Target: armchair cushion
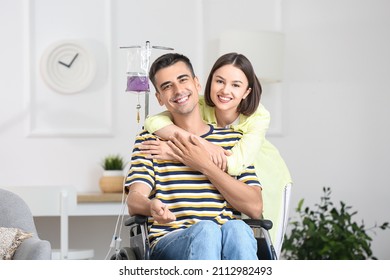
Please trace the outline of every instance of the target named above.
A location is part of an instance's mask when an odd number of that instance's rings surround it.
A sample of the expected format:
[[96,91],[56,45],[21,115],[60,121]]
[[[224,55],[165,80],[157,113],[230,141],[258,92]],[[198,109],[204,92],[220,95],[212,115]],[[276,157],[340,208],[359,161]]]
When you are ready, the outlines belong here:
[[25,239],[32,237],[32,233],[28,233],[20,229],[16,228],[10,228],[0,227],[0,259],[5,260],[9,260],[13,258],[14,254],[17,249]]

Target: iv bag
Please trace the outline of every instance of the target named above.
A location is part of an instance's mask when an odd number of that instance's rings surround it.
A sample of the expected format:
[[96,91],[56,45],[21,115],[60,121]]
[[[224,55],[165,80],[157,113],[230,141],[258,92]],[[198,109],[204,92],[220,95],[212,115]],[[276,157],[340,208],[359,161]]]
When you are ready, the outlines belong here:
[[139,47],[129,48],[127,55],[127,84],[126,91],[129,92],[137,92],[135,93],[145,92],[145,93],[150,91],[148,73],[151,52],[148,44],[145,48]]

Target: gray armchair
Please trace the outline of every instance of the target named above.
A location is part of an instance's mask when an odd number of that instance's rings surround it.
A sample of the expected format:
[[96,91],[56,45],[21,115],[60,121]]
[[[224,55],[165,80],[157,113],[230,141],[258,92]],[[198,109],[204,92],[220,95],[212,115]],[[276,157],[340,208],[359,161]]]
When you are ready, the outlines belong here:
[[17,195],[9,191],[0,188],[0,227],[9,228],[17,228],[26,232],[33,234],[32,237],[25,239],[18,247],[13,256],[13,259],[18,260],[47,260],[51,259],[51,245],[48,241],[40,239],[37,232],[31,211],[25,202]]

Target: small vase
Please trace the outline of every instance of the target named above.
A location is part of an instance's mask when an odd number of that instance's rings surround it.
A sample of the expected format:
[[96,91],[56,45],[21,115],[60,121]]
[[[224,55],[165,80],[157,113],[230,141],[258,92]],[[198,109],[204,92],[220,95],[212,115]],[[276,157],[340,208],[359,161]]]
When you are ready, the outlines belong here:
[[104,170],[102,176],[99,181],[99,185],[102,192],[107,193],[113,193],[122,192],[123,190],[123,183],[124,179],[123,172],[122,170]]

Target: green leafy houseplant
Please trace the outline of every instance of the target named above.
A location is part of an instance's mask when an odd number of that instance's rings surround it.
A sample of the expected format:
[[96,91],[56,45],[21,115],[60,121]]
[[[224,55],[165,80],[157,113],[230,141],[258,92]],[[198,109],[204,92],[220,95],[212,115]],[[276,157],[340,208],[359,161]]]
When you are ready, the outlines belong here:
[[333,206],[331,199],[331,189],[328,187],[323,187],[324,194],[320,204],[315,204],[316,208],[314,211],[308,207],[303,208],[303,198],[299,202],[296,211],[299,215],[299,218],[289,223],[292,227],[290,235],[285,234],[285,239],[282,246],[282,251],[284,259],[313,260],[352,260],[377,259],[373,255],[371,248],[371,243],[372,239],[366,232],[373,231],[378,228],[384,230],[390,228],[388,221],[379,226],[376,225],[370,228],[366,228],[363,221],[360,225],[353,221],[352,217],[357,214],[357,211],[350,213],[352,208],[341,201],[339,209]]
[[119,155],[110,155],[106,157],[103,160],[102,164],[101,164],[104,170],[123,170],[124,166],[124,162],[123,158]]

